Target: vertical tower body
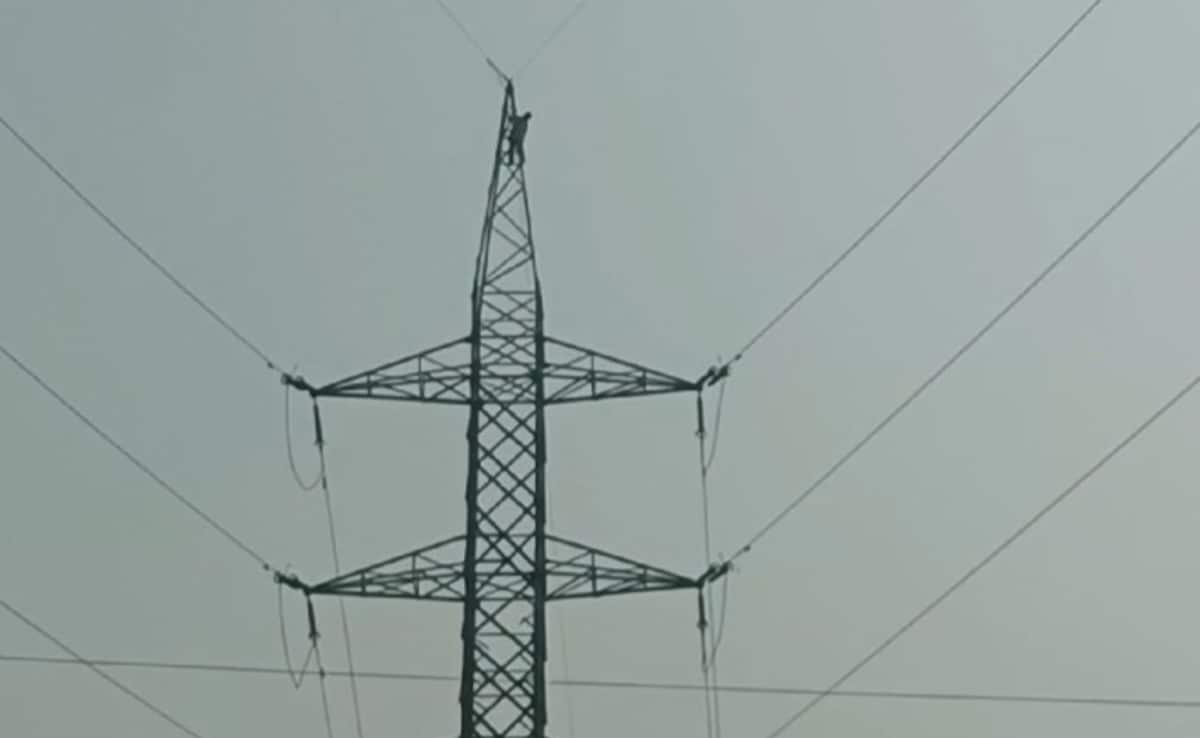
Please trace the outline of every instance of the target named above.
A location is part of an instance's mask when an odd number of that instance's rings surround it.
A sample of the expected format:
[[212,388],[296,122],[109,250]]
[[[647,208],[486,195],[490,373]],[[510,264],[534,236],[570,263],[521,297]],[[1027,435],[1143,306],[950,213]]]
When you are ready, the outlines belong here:
[[467,520],[464,561],[463,642],[460,703],[462,736],[545,736],[545,675],[546,534],[545,525],[545,422],[543,307],[534,251],[523,165],[505,145],[517,115],[512,85],[508,86],[504,101],[472,294],[471,379],[468,431]]
[[700,577],[688,577],[546,532],[546,409],[555,405],[697,391],[722,378],[711,371],[697,380],[688,380],[546,335],[525,181],[523,150],[508,144],[518,115],[512,83],[507,84],[504,97],[471,296],[470,334],[318,387],[298,377],[285,376],[285,382],[317,399],[338,397],[406,403],[464,406],[467,410],[466,532],[312,585],[284,575],[280,581],[309,595],[417,600],[462,604],[459,736],[463,738],[543,738],[546,734],[546,605],[552,601],[697,588],[726,572],[725,567],[709,567]]

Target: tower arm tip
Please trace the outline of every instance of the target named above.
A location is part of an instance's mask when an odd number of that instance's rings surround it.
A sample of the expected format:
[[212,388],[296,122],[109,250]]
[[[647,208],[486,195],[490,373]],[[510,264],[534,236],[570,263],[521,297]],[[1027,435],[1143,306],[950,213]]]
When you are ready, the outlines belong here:
[[311,592],[312,588],[301,580],[296,575],[275,571],[274,576],[275,582],[294,590],[299,591],[307,595]]
[[716,581],[725,576],[733,570],[733,561],[723,561],[725,562],[711,564],[702,575],[695,580],[695,584],[697,588],[702,588],[708,584]]

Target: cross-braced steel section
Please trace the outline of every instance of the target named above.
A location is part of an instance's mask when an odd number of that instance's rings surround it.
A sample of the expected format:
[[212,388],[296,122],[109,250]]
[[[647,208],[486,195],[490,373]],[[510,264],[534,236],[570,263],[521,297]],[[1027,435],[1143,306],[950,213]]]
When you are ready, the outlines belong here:
[[[324,582],[309,585],[292,580],[298,587],[310,594],[370,598],[382,598],[461,602],[465,596],[464,554],[467,536],[455,537],[346,573]],[[549,534],[545,537],[547,552],[545,571],[547,601],[695,588],[698,580]],[[519,595],[528,573],[523,570],[514,570],[502,556],[478,558],[479,565],[487,568],[486,586],[477,587],[476,600],[506,601]]]
[[459,735],[463,738],[543,738],[546,734],[546,603],[555,600],[693,588],[724,574],[726,567],[711,567],[699,577],[688,577],[554,536],[546,532],[546,407],[567,403],[696,391],[724,377],[711,372],[691,381],[546,335],[524,171],[523,132],[529,118],[518,114],[512,83],[506,85],[471,298],[470,334],[319,387],[291,375],[284,380],[316,398],[335,397],[456,405],[467,407],[466,533],[313,585],[291,576],[279,580],[312,595],[461,602],[463,608]]
[[[311,387],[294,378],[303,388],[321,396],[469,406],[472,402],[471,385],[473,379],[472,336],[460,338],[390,362],[321,387]],[[544,360],[541,374],[544,390],[543,404],[552,405],[695,390],[697,383],[549,336],[543,336]],[[534,404],[538,398],[529,394],[527,384],[514,379],[514,368],[520,367],[510,362],[493,362],[480,366],[480,378],[493,384],[493,394],[498,400],[513,404]]]
[[[545,424],[543,359],[543,305],[535,258],[523,163],[514,159],[524,142],[514,140],[517,111],[511,84],[505,96],[472,294],[468,478],[466,488],[467,526],[463,564],[463,643],[460,688],[460,728],[462,736],[544,736],[547,719],[545,693],[545,578],[536,574],[545,570]],[[483,595],[504,588],[510,596],[497,598]]]

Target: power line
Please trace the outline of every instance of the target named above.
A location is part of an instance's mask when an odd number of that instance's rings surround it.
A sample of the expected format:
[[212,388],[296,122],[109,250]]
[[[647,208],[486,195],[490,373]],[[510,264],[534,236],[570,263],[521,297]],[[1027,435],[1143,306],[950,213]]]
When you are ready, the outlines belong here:
[[[476,36],[448,4],[443,0],[434,0],[450,21],[455,25],[462,35],[476,50],[480,56],[500,79],[504,84],[510,79],[496,63]],[[575,5],[539,45],[527,60],[518,70],[514,79],[519,79],[538,59],[555,40],[560,36],[583,9],[586,4],[587,0],[579,0]]]
[[308,671],[309,666],[315,654],[315,645],[313,635],[310,631],[310,645],[299,670],[294,668],[291,656],[290,643],[287,630],[283,602],[283,582],[277,582],[277,609],[281,644],[285,667],[285,671],[293,687],[297,690],[301,688]]
[[1104,211],[1091,224],[1028,283],[1000,310],[863,437],[779,513],[762,528],[734,555],[735,560],[748,551],[864,448],[977,344],[1019,304],[1040,285],[1082,245],[1189,141],[1200,128],[1198,121]]
[[741,347],[733,356],[729,364],[737,362],[787,315],[803,301],[856,251],[974,134],[1057,50],[1092,13],[1100,5],[1102,0],[1094,0],[1012,84],[946,149],[874,221],[822,271]]
[[[561,652],[562,674],[562,682],[569,683],[571,679],[567,617],[566,612],[561,610],[555,614]],[[567,738],[576,738],[576,730],[575,711],[572,691],[569,686],[564,691],[567,722]],[[546,511],[548,524],[551,529],[557,529],[554,513],[553,497],[548,491],[546,495]]]
[[521,78],[528,69],[565,30],[583,9],[588,0],[578,0],[575,5],[535,50],[524,64],[517,70],[516,79]]
[[[571,678],[570,673],[568,640],[566,619],[564,612],[556,619],[561,651],[563,682],[570,682]],[[577,738],[574,702],[571,688],[568,685],[565,691],[566,714],[568,727],[567,734],[568,738]]]
[[[321,465],[314,478],[311,482],[306,482],[301,476],[297,466],[292,439],[290,402],[291,388],[284,383],[284,435],[286,452],[289,468],[294,480],[300,489],[305,492],[311,491],[319,485],[325,474],[323,455]],[[314,400],[314,413],[315,411],[315,398]]]
[[[346,657],[349,674],[349,682],[358,738],[363,738],[364,732],[354,661],[350,626],[344,599],[338,597],[338,602]],[[321,458],[321,471],[320,482],[323,494],[331,553],[336,576],[340,576],[341,572],[339,548],[336,533],[336,527],[331,494],[329,489],[324,450],[324,441],[320,434],[320,428],[318,424],[318,446]]]
[[[918,701],[938,701],[1109,707],[1200,709],[1200,699],[1164,699],[1006,694],[941,691],[871,690],[837,690],[827,695],[831,698]],[[112,668],[142,669],[244,675],[279,676],[289,673],[283,668],[155,661],[119,660],[93,660],[89,663]],[[703,684],[628,680],[561,679],[550,681],[555,686],[583,688],[661,692],[696,692],[705,690]],[[768,696],[812,696],[825,694],[827,690],[815,688],[727,684],[720,687],[723,693]],[[459,677],[447,674],[415,673],[376,671],[357,671],[356,676],[361,679],[456,684]],[[82,666],[78,660],[66,658],[23,656],[0,654],[0,663]],[[325,673],[329,678],[348,678],[348,671],[330,670]]]
[[6,119],[0,114],[0,124],[30,153],[121,239],[236,340],[266,364],[269,369],[279,371],[277,364],[261,349],[193,291],[125,230],[87,195],[58,167]]
[[319,689],[327,738],[334,738],[331,711],[325,682],[327,673],[323,666],[318,643],[314,638],[313,643],[313,652],[315,656],[319,679]]
[[507,82],[508,78],[491,57],[477,38],[447,3],[443,0],[434,0],[448,18],[458,29],[464,37],[477,51],[482,58],[502,82]]
[[274,571],[264,557],[225,527],[201,509],[116,440],[49,384],[30,367],[1,344],[0,353],[31,379],[44,391],[140,471],[194,514],[267,571]]
[[723,413],[728,382],[721,382],[718,392],[718,398],[713,427],[712,440],[705,457],[703,464],[703,468],[706,473],[711,470],[718,450]]
[[778,728],[770,734],[770,738],[776,738],[830,694],[856,675],[964,586],[1083,485],[1186,396],[1200,383],[1200,373],[1188,382],[1169,399],[1083,473],[941,593],[831,684],[829,688],[816,696]]
[[[251,675],[296,675],[296,671],[275,667],[262,667],[227,664],[211,664],[187,662],[118,659],[90,659],[89,663],[112,668],[142,669],[170,671],[185,671]],[[422,674],[408,674],[400,672],[355,672],[362,678],[420,681],[457,681],[457,677]],[[82,663],[74,659],[0,654],[0,663],[59,665],[78,665]],[[327,670],[328,677],[348,678],[349,671]]]
[[[714,585],[709,580],[701,591],[700,614],[701,667],[704,679],[705,692],[706,724],[708,738],[722,738],[722,727],[719,690],[720,684],[718,654],[714,636],[711,649],[709,638],[709,625],[715,623],[712,594]],[[716,437],[710,452],[707,437],[705,410],[702,394],[697,394],[697,432],[703,544],[705,560],[709,565],[713,565],[711,525],[711,504],[708,480],[711,463],[716,446]],[[719,423],[725,388],[722,382],[716,422]]]
[[97,663],[86,659],[62,641],[4,600],[0,600],[0,606],[41,636],[72,657],[70,661],[63,659],[61,661],[85,666],[116,688],[184,733],[194,738],[203,738],[198,734],[162,709],[100,668]]

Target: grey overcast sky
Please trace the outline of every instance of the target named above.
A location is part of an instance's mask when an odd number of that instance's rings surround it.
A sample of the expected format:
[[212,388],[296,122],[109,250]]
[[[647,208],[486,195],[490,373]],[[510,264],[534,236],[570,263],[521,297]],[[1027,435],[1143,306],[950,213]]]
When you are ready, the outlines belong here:
[[[1,0],[0,111],[129,231],[268,352],[313,378],[331,378],[462,333],[500,92],[481,59],[432,1],[216,2]],[[519,102],[532,110],[528,173],[551,331],[688,376],[736,348],[859,232],[1064,29],[1086,0],[871,0],[648,2],[593,0],[519,82]],[[878,440],[743,559],[731,583],[723,681],[819,688],[829,683],[1023,521],[1199,370],[1198,141],[1186,148],[1062,268]],[[736,367],[712,484],[715,545],[728,554],[862,435],[1065,246],[1200,116],[1200,5],[1192,0],[1107,0],[1036,76],[855,256]],[[0,136],[0,339],[176,486],[277,564],[318,576],[330,571],[319,497],[297,491],[286,468],[278,380],[129,250],[8,135]],[[949,602],[847,685],[855,688],[1142,697],[1198,697],[1200,595],[1195,593],[1199,397],[1187,400]],[[90,657],[282,664],[274,585],[268,577],[95,438],[7,363],[2,363],[0,595]],[[689,572],[703,567],[692,401],[678,397],[561,411],[552,416],[549,471],[557,532]],[[465,417],[454,411],[328,403],[325,416],[344,563],[366,563],[461,529]],[[788,736],[1197,736],[1200,711],[828,699]],[[552,638],[550,674],[590,679],[699,680],[694,598],[685,593],[563,606],[567,645]],[[284,677],[118,671],[119,676],[205,736],[324,735],[315,681],[295,692]],[[82,668],[0,664],[0,735],[30,738],[170,736],[172,728]],[[455,673],[459,613],[451,606],[350,602],[360,668]],[[699,694],[554,689],[550,729],[559,737],[698,736],[705,730]],[[436,738],[456,731],[455,684],[361,683],[367,734]],[[566,0],[452,3],[501,66],[517,67],[574,4]],[[796,697],[727,696],[722,702],[727,736],[764,736],[803,703]],[[0,615],[0,653],[60,655],[14,619]],[[354,730],[345,683],[330,681],[337,736]],[[322,602],[328,666],[342,666],[335,607]],[[304,470],[315,468],[306,413],[294,423]],[[293,634],[303,632],[301,602],[284,603]]]

